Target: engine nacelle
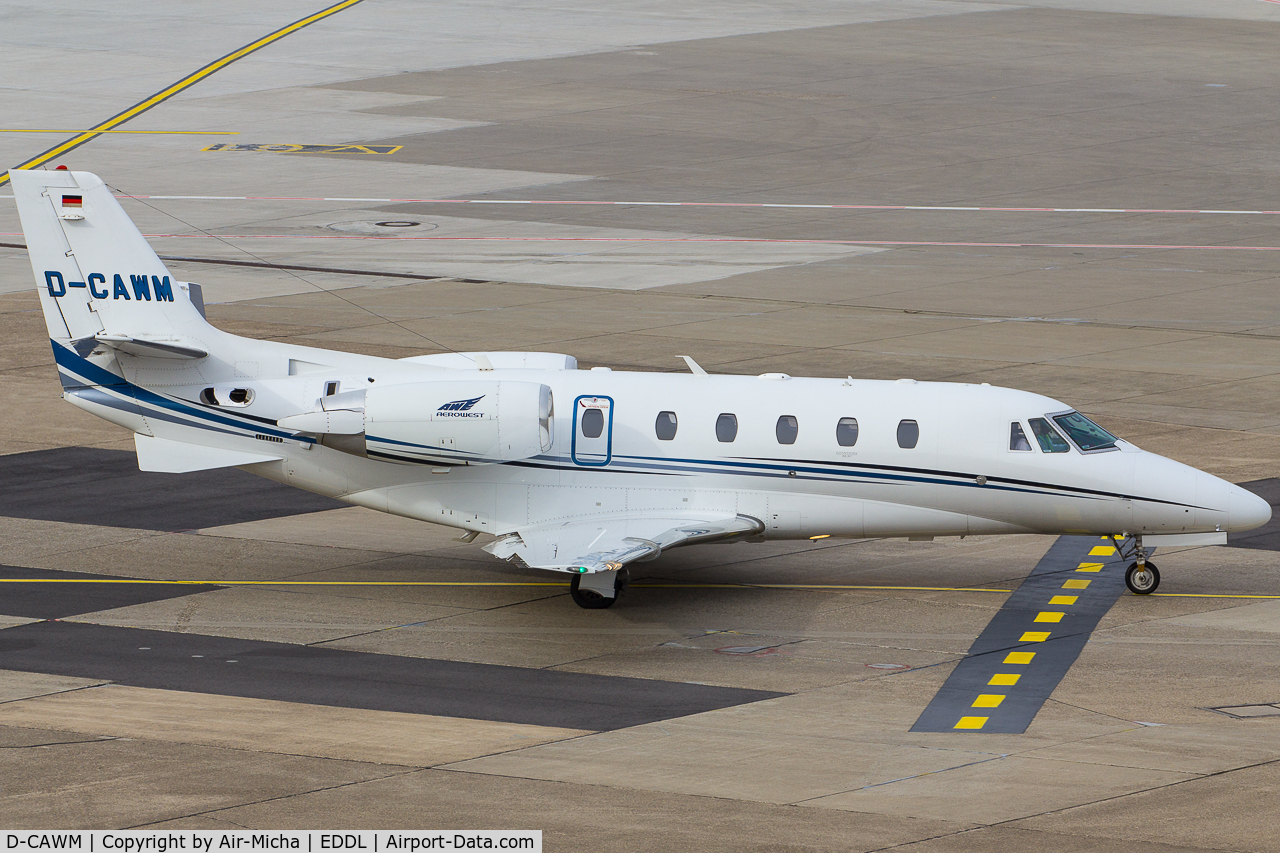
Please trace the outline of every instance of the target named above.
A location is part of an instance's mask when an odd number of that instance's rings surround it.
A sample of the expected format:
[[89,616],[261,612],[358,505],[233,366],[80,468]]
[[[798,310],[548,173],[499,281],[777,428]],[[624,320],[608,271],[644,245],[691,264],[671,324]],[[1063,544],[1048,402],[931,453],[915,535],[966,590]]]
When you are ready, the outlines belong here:
[[543,384],[514,381],[436,381],[374,387],[321,399],[322,410],[281,419],[279,426],[319,435],[323,445],[354,454],[400,464],[471,465],[504,462],[529,458],[550,449],[552,443],[553,401],[551,389]]

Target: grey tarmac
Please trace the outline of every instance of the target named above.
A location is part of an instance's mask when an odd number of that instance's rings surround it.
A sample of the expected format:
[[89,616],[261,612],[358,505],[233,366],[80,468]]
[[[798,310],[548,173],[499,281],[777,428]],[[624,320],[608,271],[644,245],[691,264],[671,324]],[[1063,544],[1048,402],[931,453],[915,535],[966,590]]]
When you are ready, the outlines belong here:
[[[454,350],[538,349],[575,354],[584,367],[676,371],[686,353],[712,372],[991,382],[1063,398],[1132,442],[1280,499],[1280,178],[1275,153],[1280,5],[1260,0],[1087,0],[738,3],[534,4],[366,0],[217,71],[118,128],[53,161],[102,174],[178,277],[202,283],[210,320],[233,333],[393,357]],[[1118,851],[1280,851],[1280,717],[1213,710],[1280,703],[1280,557],[1274,525],[1219,548],[1160,550],[1161,594],[1114,598],[1022,731],[911,731],[985,634],[1030,594],[1053,540],[1031,537],[697,545],[636,568],[634,589],[610,611],[579,611],[554,579],[498,562],[446,529],[333,504],[231,472],[165,476],[133,471],[131,437],[62,402],[13,204],[0,196],[0,691],[0,827],[543,828],[547,851]],[[324,4],[293,0],[269,7],[15,2],[0,10],[0,168],[20,163]],[[257,649],[276,661],[249,692],[197,654]],[[153,583],[12,585],[23,578]],[[422,673],[476,679],[469,691]],[[161,648],[165,665],[148,673],[143,656]]]

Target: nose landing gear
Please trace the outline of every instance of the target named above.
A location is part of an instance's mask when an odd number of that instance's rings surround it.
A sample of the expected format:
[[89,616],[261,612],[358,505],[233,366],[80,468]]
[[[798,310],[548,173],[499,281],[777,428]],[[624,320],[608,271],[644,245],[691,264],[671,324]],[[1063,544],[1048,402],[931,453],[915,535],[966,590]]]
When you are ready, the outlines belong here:
[[1129,565],[1126,571],[1125,582],[1129,590],[1137,595],[1148,595],[1156,590],[1160,582],[1160,574],[1155,565],[1147,561],[1147,551],[1143,545],[1141,535],[1134,535],[1125,541],[1112,536],[1121,557],[1135,557],[1135,562]]
[[1125,578],[1126,585],[1131,592],[1138,595],[1146,595],[1152,593],[1158,587],[1160,580],[1159,572],[1153,563],[1145,562],[1141,564],[1135,562],[1128,567]]

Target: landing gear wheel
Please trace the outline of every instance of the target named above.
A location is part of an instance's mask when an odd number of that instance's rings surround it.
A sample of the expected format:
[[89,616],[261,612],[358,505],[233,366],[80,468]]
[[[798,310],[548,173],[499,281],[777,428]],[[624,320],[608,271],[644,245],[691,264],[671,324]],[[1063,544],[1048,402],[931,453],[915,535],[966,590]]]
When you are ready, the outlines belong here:
[[580,588],[582,574],[576,574],[571,577],[570,592],[572,600],[580,607],[587,609],[605,609],[611,607],[618,599],[626,589],[629,578],[625,569],[619,571],[615,579],[615,597],[609,598],[593,590]]
[[1154,564],[1147,562],[1142,568],[1136,563],[1131,564],[1126,571],[1125,582],[1130,591],[1138,595],[1146,595],[1155,591],[1160,581],[1160,573]]

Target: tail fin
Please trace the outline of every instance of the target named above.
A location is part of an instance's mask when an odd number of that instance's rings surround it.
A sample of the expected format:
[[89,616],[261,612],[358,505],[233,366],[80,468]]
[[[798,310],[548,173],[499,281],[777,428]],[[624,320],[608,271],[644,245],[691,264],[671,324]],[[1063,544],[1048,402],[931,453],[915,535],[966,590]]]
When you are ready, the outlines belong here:
[[50,339],[79,351],[104,344],[136,355],[173,358],[200,358],[207,354],[203,339],[208,331],[198,287],[175,280],[101,179],[89,172],[12,170],[10,176]]

